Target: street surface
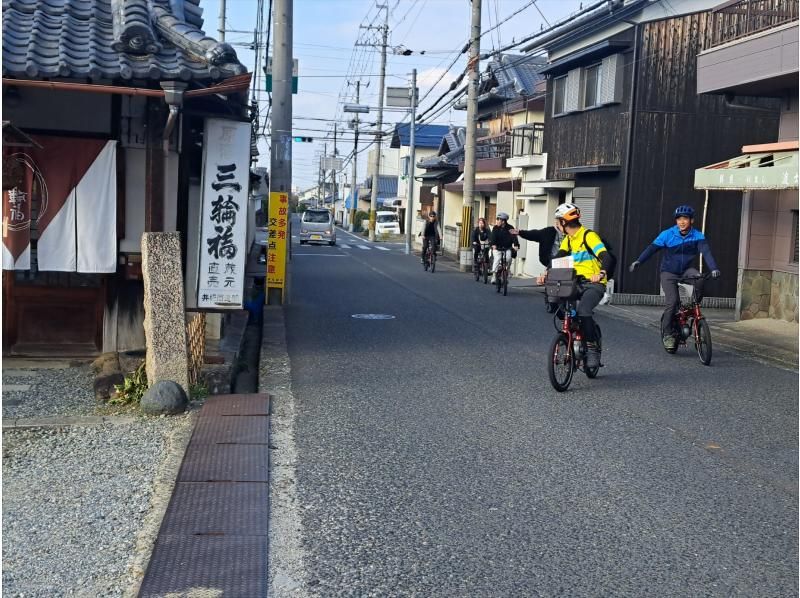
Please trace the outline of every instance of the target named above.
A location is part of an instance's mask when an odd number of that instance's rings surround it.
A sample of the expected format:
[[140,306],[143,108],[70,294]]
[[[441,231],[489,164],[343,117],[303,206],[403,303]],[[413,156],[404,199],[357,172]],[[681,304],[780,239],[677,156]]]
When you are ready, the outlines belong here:
[[[603,367],[595,381],[578,372],[568,393],[556,393],[549,384],[545,365],[554,327],[538,293],[512,288],[506,298],[455,269],[453,262],[439,261],[435,275],[423,271],[418,255],[404,256],[402,244],[370,244],[338,230],[338,247],[293,245],[291,304],[285,309],[296,417],[297,487],[308,583],[321,596],[792,596],[798,593],[798,443],[797,374],[715,348],[712,367],[703,367],[693,350],[668,356],[660,346],[657,332],[620,320],[599,317],[604,339]],[[387,314],[394,319],[355,319],[352,314]]]

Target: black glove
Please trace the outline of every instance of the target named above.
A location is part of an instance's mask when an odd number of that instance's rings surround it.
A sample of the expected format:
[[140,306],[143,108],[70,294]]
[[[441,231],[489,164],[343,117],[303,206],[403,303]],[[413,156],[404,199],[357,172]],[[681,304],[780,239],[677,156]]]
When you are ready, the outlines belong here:
[[713,270],[711,273],[711,277],[715,279],[720,277],[721,275],[721,271],[719,270]]
[[640,264],[640,262],[638,261],[634,261],[629,267],[629,272],[634,272]]

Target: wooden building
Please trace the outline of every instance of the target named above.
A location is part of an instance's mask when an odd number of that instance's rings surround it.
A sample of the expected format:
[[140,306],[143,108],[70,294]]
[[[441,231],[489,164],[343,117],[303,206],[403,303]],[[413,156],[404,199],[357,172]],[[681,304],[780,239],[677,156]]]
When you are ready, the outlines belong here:
[[180,231],[182,236],[188,305],[196,282],[204,123],[210,117],[249,121],[245,95],[251,78],[231,47],[204,35],[199,0],[153,3],[142,0],[90,0],[86,2],[12,0],[3,9],[3,117],[36,144],[23,148],[3,143],[3,347],[5,353],[32,355],[82,355],[144,348],[141,237],[143,232]]
[[[703,49],[714,0],[632,0],[603,3],[541,33],[524,49],[529,52],[547,51],[548,63],[544,70],[548,76],[544,147],[547,158],[548,179],[573,180],[572,200],[584,210],[584,221],[610,241],[619,259],[615,291],[631,294],[659,294],[658,260],[653,260],[633,275],[625,268],[664,229],[674,224],[672,213],[677,204],[692,204],[698,212],[697,226],[703,219],[704,194],[693,187],[693,170],[736,154],[743,144],[771,141],[777,137],[779,117],[777,103],[767,99],[746,100],[750,107],[729,105],[722,96],[697,95],[697,56]],[[715,211],[705,219],[706,232],[724,277],[708,286],[711,296],[735,297],[740,209],[734,200],[729,209]]]

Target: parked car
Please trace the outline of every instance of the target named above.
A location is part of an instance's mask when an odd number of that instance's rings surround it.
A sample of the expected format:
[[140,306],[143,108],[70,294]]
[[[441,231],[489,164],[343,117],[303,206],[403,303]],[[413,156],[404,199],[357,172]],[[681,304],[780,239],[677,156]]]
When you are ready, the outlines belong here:
[[303,214],[301,218],[300,231],[299,237],[301,245],[310,242],[327,243],[330,245],[336,245],[336,232],[332,216],[330,211],[326,209],[307,209]]
[[399,220],[397,214],[392,211],[376,211],[376,234],[400,234]]

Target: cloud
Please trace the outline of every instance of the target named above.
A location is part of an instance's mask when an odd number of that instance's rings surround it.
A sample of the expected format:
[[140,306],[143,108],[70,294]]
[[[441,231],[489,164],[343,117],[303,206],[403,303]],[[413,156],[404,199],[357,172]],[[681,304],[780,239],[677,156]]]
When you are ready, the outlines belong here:
[[438,67],[424,70],[418,74],[417,79],[418,86],[422,91],[426,91],[436,84],[440,77],[442,77],[441,81],[438,85],[438,89],[446,90],[451,83],[455,80],[457,75],[452,71],[447,72],[444,67]]

